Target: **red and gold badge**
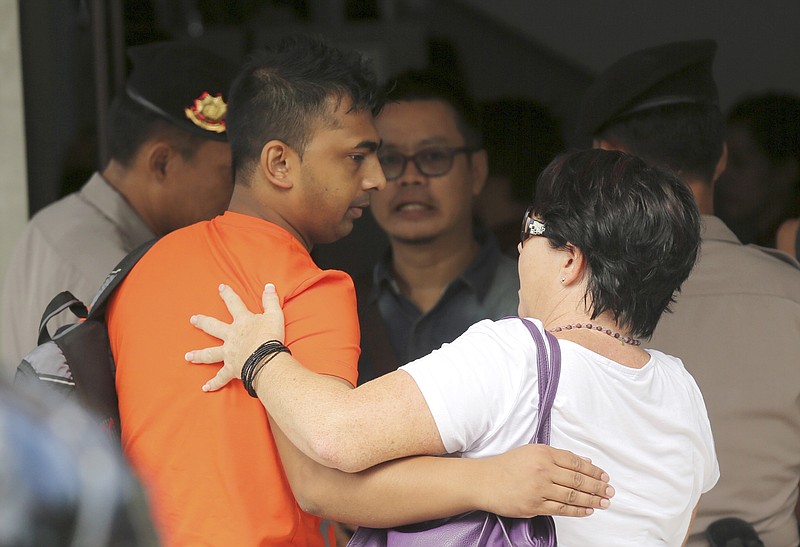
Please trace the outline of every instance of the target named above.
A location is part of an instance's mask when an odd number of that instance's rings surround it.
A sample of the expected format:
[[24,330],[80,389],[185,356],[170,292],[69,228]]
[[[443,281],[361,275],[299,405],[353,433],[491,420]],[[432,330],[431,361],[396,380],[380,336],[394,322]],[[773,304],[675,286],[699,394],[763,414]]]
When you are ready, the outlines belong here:
[[227,110],[227,106],[221,94],[212,97],[208,92],[204,92],[201,96],[195,100],[193,105],[184,110],[186,117],[196,125],[206,130],[218,133],[222,133],[226,131],[225,118]]

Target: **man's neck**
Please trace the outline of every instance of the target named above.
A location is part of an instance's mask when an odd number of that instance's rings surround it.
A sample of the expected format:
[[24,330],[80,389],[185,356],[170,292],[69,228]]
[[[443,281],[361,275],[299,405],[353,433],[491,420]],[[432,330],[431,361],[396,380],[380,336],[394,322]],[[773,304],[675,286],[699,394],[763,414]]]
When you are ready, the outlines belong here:
[[713,199],[714,189],[713,184],[700,179],[689,177],[683,177],[686,183],[692,191],[701,214],[706,215],[714,215],[714,210]]
[[283,203],[284,199],[276,194],[266,195],[263,190],[266,186],[263,182],[251,180],[247,183],[236,182],[229,206],[228,211],[263,219],[285,229],[293,236],[310,252],[314,243],[301,235],[300,231],[295,228],[289,220],[287,216],[281,213],[281,207],[275,204]]
[[127,168],[112,158],[100,174],[107,183],[111,186],[122,196],[150,230],[159,237],[164,235],[147,205],[148,201],[146,195],[148,180],[135,169]]
[[[708,215],[714,215],[713,197],[714,191],[714,184],[719,175],[724,169],[727,159],[727,148],[723,148],[722,154],[718,161],[718,164],[710,181],[682,173],[678,176],[688,185],[694,195],[697,204],[701,214]],[[606,138],[596,137],[592,144],[594,148],[598,148],[606,150],[619,150],[624,152],[631,153],[628,146],[607,140]]]
[[401,292],[423,312],[430,310],[438,301],[447,286],[469,266],[479,251],[480,246],[470,232],[469,237],[458,242],[436,241],[429,244],[410,244],[391,241],[392,253],[392,267]]

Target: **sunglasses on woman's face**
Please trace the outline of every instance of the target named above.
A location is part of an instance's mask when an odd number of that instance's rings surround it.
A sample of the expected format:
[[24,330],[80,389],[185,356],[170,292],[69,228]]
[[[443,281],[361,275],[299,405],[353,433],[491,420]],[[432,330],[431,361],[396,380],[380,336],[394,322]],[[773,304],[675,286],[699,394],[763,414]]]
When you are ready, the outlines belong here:
[[523,244],[532,236],[540,236],[544,234],[546,227],[544,223],[533,216],[534,212],[532,205],[527,210],[523,219],[520,236],[520,243]]

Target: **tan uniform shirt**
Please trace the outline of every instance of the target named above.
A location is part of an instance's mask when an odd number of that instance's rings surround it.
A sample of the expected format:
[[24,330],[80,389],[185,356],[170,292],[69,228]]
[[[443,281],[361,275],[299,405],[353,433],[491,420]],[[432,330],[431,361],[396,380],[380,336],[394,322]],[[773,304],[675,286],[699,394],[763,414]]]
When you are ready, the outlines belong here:
[[721,475],[718,484],[701,498],[698,513],[691,531],[689,546],[709,545],[703,534],[710,523],[723,517],[739,517],[754,525],[767,547],[798,545],[798,531],[794,511],[800,478],[800,268],[789,256],[741,244],[730,230],[716,217],[704,216],[703,246],[697,266],[684,285],[671,314],[665,314],[656,330],[650,346],[681,358],[701,389],[706,403],[714,437]]
[[[122,257],[139,245],[155,236],[123,197],[96,172],[81,190],[62,199],[39,211],[27,225],[13,252],[5,277],[0,305],[0,346],[2,350],[0,373],[10,379],[23,356],[36,346],[38,327],[43,311],[52,298],[61,291],[68,290],[88,305],[104,279]],[[68,311],[49,323],[51,333],[60,325],[75,321]]]

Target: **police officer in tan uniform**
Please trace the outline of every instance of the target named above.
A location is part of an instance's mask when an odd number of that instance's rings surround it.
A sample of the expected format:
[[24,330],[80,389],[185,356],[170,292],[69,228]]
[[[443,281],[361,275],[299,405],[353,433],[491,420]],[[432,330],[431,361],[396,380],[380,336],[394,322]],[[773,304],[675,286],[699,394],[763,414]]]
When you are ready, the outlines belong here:
[[[50,299],[66,289],[88,304],[107,274],[126,254],[141,243],[175,229],[222,213],[228,204],[233,188],[231,154],[225,130],[226,93],[237,68],[235,64],[198,46],[174,42],[160,42],[130,48],[132,70],[123,93],[116,97],[111,107],[109,129],[110,160],[101,172],[93,174],[83,188],[39,211],[28,224],[14,249],[5,278],[0,305],[0,374],[10,378],[22,357],[35,347],[40,317]],[[75,319],[66,314],[49,323],[51,329]]]
[[676,171],[692,189],[703,217],[703,244],[697,266],[683,286],[671,313],[664,315],[649,346],[680,357],[701,388],[709,413],[722,475],[716,487],[702,497],[688,542],[689,546],[722,545],[737,536],[748,545],[786,546],[798,544],[798,527],[794,512],[800,479],[800,270],[797,263],[782,253],[742,244],[723,222],[713,215],[713,187],[726,162],[723,122],[711,66],[717,45],[708,39],[657,46],[628,55],[610,66],[587,90],[582,107],[581,126],[596,147],[624,150]]

